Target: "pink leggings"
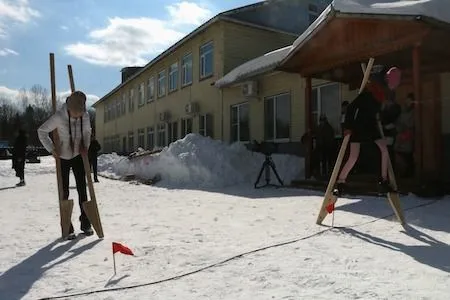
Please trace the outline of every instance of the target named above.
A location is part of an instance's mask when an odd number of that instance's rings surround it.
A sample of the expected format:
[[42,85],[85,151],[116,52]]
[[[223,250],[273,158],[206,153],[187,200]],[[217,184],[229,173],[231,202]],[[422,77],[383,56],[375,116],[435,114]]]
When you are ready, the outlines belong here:
[[[337,182],[341,183],[345,182],[348,175],[351,170],[354,166],[359,156],[360,150],[360,143],[350,143],[350,152],[349,157],[342,170],[338,178]],[[375,142],[379,148],[381,153],[381,175],[383,180],[388,180],[387,170],[388,158],[389,156],[386,143],[384,139],[379,139],[375,141]]]

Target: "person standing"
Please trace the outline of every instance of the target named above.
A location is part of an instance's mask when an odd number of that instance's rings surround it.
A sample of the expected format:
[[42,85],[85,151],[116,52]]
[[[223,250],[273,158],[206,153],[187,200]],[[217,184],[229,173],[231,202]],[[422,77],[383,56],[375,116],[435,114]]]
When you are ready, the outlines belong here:
[[366,86],[364,90],[348,105],[344,125],[344,135],[350,135],[350,152],[349,157],[339,174],[334,193],[339,196],[343,194],[346,187],[346,180],[349,173],[354,166],[359,156],[361,143],[374,142],[378,147],[381,153],[381,177],[378,183],[380,192],[386,193],[393,190],[388,181],[388,161],[389,155],[385,139],[382,139],[378,125],[382,104],[387,100],[387,93],[394,90],[399,86],[401,78],[401,72],[397,67],[393,67],[386,71],[384,70],[371,75],[371,80]]
[[414,148],[414,96],[411,92],[407,97],[405,104],[402,108],[402,111],[396,125],[397,127],[397,136],[395,144],[395,151],[404,162],[406,167],[402,175],[405,177],[410,177],[414,176],[414,154],[413,156]]
[[[83,162],[82,155],[87,155],[87,150],[90,144],[91,128],[89,116],[86,109],[86,95],[80,91],[74,91],[67,99],[65,104],[53,115],[38,128],[38,135],[42,144],[55,158],[59,157],[61,162],[62,185],[64,199],[68,199],[69,195],[69,180],[70,170],[72,169],[75,178],[77,191],[79,198],[81,231],[86,235],[92,235],[93,233],[90,222],[83,208],[83,202],[87,201],[86,176]],[[57,128],[60,139],[60,152],[58,152],[48,134]],[[74,239],[75,237],[73,225],[71,223],[70,232],[68,239]]]
[[25,164],[26,156],[27,138],[25,130],[19,129],[17,138],[14,143],[12,152],[13,167],[16,172],[16,176],[20,178],[20,182],[15,185],[17,186],[25,186],[24,173]]
[[329,122],[326,115],[322,114],[319,120],[319,124],[316,130],[316,149],[319,157],[320,163],[321,169],[320,167],[321,176],[326,177],[331,173],[333,161],[333,155],[335,148],[335,133],[333,128]]
[[101,147],[99,143],[96,139],[94,134],[92,134],[91,138],[91,142],[88,151],[89,160],[91,167],[91,169],[94,175],[94,180],[95,182],[99,182],[98,178],[97,169],[97,161],[98,153],[101,149]]

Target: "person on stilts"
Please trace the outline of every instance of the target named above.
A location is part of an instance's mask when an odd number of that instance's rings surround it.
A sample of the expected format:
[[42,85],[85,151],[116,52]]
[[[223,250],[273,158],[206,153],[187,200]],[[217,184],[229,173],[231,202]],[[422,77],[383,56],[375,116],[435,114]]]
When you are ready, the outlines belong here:
[[388,70],[384,67],[380,70],[376,71],[371,74],[370,81],[362,92],[348,105],[345,117],[344,126],[344,135],[350,135],[350,151],[348,159],[340,172],[336,184],[334,194],[338,196],[342,195],[345,191],[346,187],[346,179],[359,157],[361,143],[374,142],[378,147],[381,153],[381,175],[378,184],[380,193],[385,193],[393,191],[388,179],[388,166],[389,154],[386,141],[382,137],[378,127],[379,117],[383,103],[387,100],[388,95],[399,86],[401,77],[401,72],[397,67],[393,67]]
[[[44,123],[38,128],[38,136],[43,146],[55,157],[60,157],[61,163],[62,184],[63,188],[64,199],[68,199],[69,195],[69,181],[70,169],[72,169],[75,178],[76,186],[79,198],[81,231],[86,235],[92,235],[93,233],[90,222],[83,208],[83,202],[87,201],[86,176],[83,161],[81,154],[86,155],[90,144],[91,132],[91,126],[89,116],[86,109],[86,95],[80,91],[74,91],[67,99],[65,104],[53,115]],[[48,134],[57,128],[60,139],[60,153],[57,153],[53,143]],[[73,225],[71,223],[69,239],[75,238]]]

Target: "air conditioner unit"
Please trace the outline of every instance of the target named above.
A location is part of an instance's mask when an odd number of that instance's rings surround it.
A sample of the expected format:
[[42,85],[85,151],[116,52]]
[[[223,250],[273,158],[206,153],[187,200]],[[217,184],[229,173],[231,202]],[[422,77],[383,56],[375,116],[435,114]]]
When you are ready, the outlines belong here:
[[254,97],[258,95],[258,89],[257,82],[255,81],[247,81],[249,82],[244,82],[242,85],[242,94],[246,97]]
[[185,105],[185,113],[187,114],[191,114],[198,113],[200,109],[199,104],[196,102],[192,102],[194,103],[189,103]]
[[159,115],[159,120],[163,122],[170,120],[170,112],[168,111],[164,111],[166,112],[161,112]]

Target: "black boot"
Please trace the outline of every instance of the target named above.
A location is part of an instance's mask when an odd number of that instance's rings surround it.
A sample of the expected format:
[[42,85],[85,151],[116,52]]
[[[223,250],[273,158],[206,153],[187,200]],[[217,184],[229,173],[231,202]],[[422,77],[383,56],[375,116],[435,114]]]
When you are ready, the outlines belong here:
[[378,193],[381,194],[386,194],[391,192],[395,192],[395,191],[390,184],[388,180],[386,180],[381,179],[378,183]]
[[342,196],[345,192],[346,186],[347,188],[346,183],[341,182],[337,183],[335,189],[333,191],[333,195],[337,197],[338,197]]

